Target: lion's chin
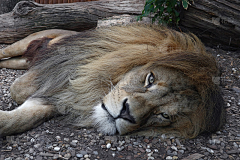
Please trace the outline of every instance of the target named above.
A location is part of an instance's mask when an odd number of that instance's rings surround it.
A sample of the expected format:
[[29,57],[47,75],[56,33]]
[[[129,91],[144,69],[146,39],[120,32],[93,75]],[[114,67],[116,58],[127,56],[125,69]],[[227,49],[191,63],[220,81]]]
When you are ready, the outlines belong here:
[[118,130],[117,129],[115,120],[110,116],[108,114],[105,110],[102,109],[101,104],[101,103],[99,104],[98,105],[94,107],[94,112],[93,110],[92,118],[94,122],[94,124],[98,129],[98,131],[106,135],[114,135],[119,134]]

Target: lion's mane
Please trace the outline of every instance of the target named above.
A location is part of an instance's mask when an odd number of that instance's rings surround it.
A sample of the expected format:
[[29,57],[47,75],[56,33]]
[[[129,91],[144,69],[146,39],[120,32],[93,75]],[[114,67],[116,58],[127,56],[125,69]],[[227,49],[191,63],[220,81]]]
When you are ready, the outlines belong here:
[[[196,87],[202,99],[202,103],[192,122],[193,126],[183,126],[179,123],[179,130],[184,127],[188,128],[192,132],[183,133],[185,136],[194,137],[204,130],[213,131],[219,129],[224,121],[223,102],[217,86],[213,83],[212,79],[217,76],[218,70],[215,59],[210,54],[206,52],[205,47],[195,35],[182,33],[162,27],[141,25],[131,25],[129,26],[104,28],[83,32],[63,39],[50,47],[39,47],[34,49],[39,53],[34,58],[31,70],[37,71],[38,77],[34,83],[40,88],[32,97],[40,97],[46,99],[46,102],[55,105],[61,113],[67,113],[79,126],[91,126],[91,121],[92,107],[101,101],[102,97],[106,95],[111,89],[124,75],[135,67],[148,64],[149,65],[161,66],[173,68],[181,72],[188,77]],[[48,39],[43,39],[40,41],[48,41]],[[35,40],[33,43],[38,44]]]

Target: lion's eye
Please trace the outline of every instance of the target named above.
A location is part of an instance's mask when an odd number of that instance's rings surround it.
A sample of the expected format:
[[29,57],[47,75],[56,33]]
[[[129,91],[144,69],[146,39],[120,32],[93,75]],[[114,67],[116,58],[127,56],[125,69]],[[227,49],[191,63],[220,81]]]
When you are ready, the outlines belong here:
[[166,118],[164,119],[169,119],[170,118],[168,114],[166,113],[161,113],[162,117]]
[[155,78],[152,72],[150,73],[146,76],[145,85],[147,87],[149,87],[154,83],[155,79]]

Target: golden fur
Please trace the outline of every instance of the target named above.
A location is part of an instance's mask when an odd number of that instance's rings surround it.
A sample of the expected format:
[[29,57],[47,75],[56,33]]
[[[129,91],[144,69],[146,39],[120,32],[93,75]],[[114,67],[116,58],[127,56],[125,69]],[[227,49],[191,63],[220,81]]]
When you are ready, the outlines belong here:
[[[30,99],[38,98],[42,99],[46,104],[54,106],[59,113],[68,115],[68,120],[73,120],[78,126],[90,126],[99,128],[99,131],[108,134],[134,134],[153,135],[162,134],[175,135],[187,138],[192,138],[205,131],[216,131],[221,127],[224,121],[224,112],[221,95],[217,86],[214,84],[212,79],[218,75],[218,69],[215,60],[211,54],[207,53],[204,46],[195,35],[182,33],[161,27],[141,25],[133,25],[131,26],[106,28],[83,32],[78,34],[63,38],[57,43],[51,45],[35,48],[36,55],[32,60],[32,66],[29,72],[37,74],[32,82],[36,88],[29,93]],[[154,83],[149,86],[143,85],[148,83],[148,76],[154,77]],[[25,55],[32,51],[30,47]],[[167,118],[162,117],[167,113]],[[11,93],[15,95],[18,93]]]

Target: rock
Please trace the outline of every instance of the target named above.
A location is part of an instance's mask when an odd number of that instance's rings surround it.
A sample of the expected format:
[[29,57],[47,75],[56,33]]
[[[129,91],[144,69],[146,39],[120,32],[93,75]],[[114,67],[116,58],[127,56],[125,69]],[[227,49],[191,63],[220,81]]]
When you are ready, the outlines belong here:
[[54,155],[55,154],[47,153],[40,152],[39,156],[40,154],[40,156],[53,157]]
[[173,160],[177,160],[179,158],[177,156],[173,156],[172,158]]
[[197,153],[193,154],[191,154],[191,155],[182,159],[183,160],[195,160],[199,159],[204,156],[204,155]]
[[55,137],[57,141],[60,141],[61,139],[61,137],[59,136],[57,136]]
[[78,143],[78,140],[72,140],[73,143]]
[[63,157],[58,154],[54,154],[53,159],[55,159],[53,160],[58,159]]
[[83,154],[76,154],[76,157],[81,158],[83,157]]
[[239,154],[240,152],[239,150],[231,150],[226,152],[228,153],[226,154]]
[[122,151],[124,148],[124,146],[119,146],[121,147],[117,147],[118,152],[119,151]]
[[211,149],[206,147],[202,147],[200,148],[206,150],[210,153],[213,154],[215,152]]
[[30,154],[34,153],[34,149],[32,148],[30,148],[29,151],[29,153],[32,153]]
[[117,155],[114,153],[112,153],[112,156],[115,157]]
[[184,150],[178,150],[179,153],[183,154],[184,152]]
[[182,146],[179,140],[179,139],[174,140],[176,141],[177,146]]
[[7,150],[11,151],[13,149],[11,148],[13,147],[9,146],[8,145]]
[[35,144],[34,147],[35,148],[37,149],[40,148],[41,144]]
[[98,151],[93,151],[94,156],[95,155],[98,155]]
[[60,151],[61,148],[57,146],[58,147],[54,147],[54,151]]
[[75,147],[77,146],[77,143],[73,142],[70,142],[70,146]]
[[216,145],[209,145],[207,146],[211,149],[217,150],[218,149]]
[[133,146],[134,145],[136,146],[140,144],[137,142],[133,142]]
[[167,160],[171,160],[174,159],[170,156],[167,156],[166,159]]
[[35,138],[31,138],[30,142],[33,143],[37,140],[33,139]]
[[106,148],[109,148],[107,149],[111,148],[111,144],[109,143],[107,143]]
[[64,155],[64,159],[67,159],[71,158],[71,155],[72,154],[68,153]]
[[81,149],[80,154],[85,155],[87,154],[87,152],[83,150],[82,151]]
[[145,150],[142,148],[138,148],[138,149],[140,152],[145,153]]
[[234,87],[232,88],[235,92],[240,93],[240,88],[236,86],[232,86]]
[[172,149],[176,151],[178,151],[178,150],[176,146],[171,146],[171,150]]

